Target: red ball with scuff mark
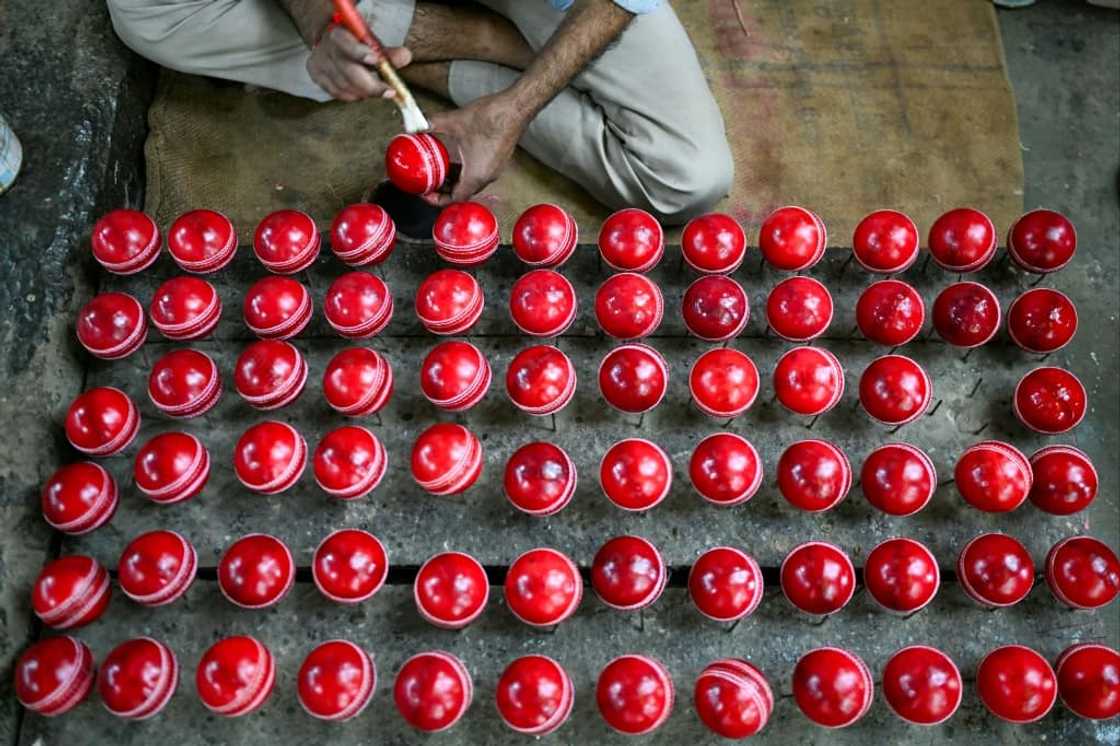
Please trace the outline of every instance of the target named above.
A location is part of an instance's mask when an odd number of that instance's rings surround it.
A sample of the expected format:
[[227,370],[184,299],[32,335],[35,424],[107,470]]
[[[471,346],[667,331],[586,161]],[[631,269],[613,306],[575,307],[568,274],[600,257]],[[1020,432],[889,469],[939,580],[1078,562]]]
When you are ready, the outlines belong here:
[[744,289],[735,280],[723,275],[708,275],[695,280],[685,291],[682,302],[682,314],[686,326],[693,335],[705,341],[724,341],[739,335],[747,325],[750,315],[748,298]]
[[729,215],[721,213],[709,213],[694,218],[687,223],[682,232],[681,241],[681,249],[685,262],[696,271],[704,273],[732,273],[741,265],[746,253],[746,238],[744,230],[735,219]]
[[782,563],[779,572],[782,592],[794,607],[806,613],[820,616],[838,612],[850,601],[854,593],[856,582],[854,566],[846,553],[836,546],[825,542],[811,541],[800,545],[790,552]]
[[839,403],[844,391],[844,378],[843,369],[838,359],[830,351],[814,347],[804,346],[791,349],[779,358],[774,371],[774,386],[777,399],[784,407],[797,414],[813,416],[825,413]]
[[670,716],[674,702],[674,691],[672,679],[665,667],[657,660],[642,655],[623,655],[609,662],[599,674],[596,687],[596,699],[599,710],[605,722],[614,730],[626,735],[645,735],[659,728]]
[[750,615],[762,601],[764,593],[764,583],[761,569],[755,559],[741,550],[732,547],[722,546],[705,551],[691,567],[688,578],[688,589],[691,600],[701,614],[710,619],[720,622],[736,621]]
[[754,402],[759,392],[760,382],[758,370],[751,358],[741,351],[729,348],[717,348],[706,352],[696,359],[689,373],[689,388],[693,401],[703,413],[713,417],[734,418],[746,412]]
[[798,509],[809,512],[819,512],[831,509],[846,498],[852,483],[852,471],[846,454],[837,446],[824,440],[810,439],[793,443],[784,450],[777,465],[777,481],[779,490],[788,502]]
[[147,323],[142,305],[133,297],[125,293],[112,292],[99,294],[86,303],[79,312],[76,325],[76,331],[79,342],[91,354],[101,359],[114,360],[126,357],[141,347],[147,338]]
[[850,726],[862,718],[869,710],[872,702],[874,685],[870,670],[858,655],[839,648],[821,647],[806,653],[796,664],[792,679],[793,696],[801,712],[814,723],[829,728],[840,728]]
[[1042,448],[1030,457],[1033,481],[1029,497],[1032,503],[1041,510],[1054,515],[1070,515],[1088,507],[1097,496],[1099,481],[1098,474],[1089,457],[1083,452],[1071,446],[1056,445]]
[[853,253],[860,265],[872,272],[887,274],[905,271],[916,261],[919,251],[919,235],[914,223],[906,214],[893,210],[879,210],[869,214],[860,221],[853,234]]
[[574,614],[582,599],[583,583],[577,566],[567,556],[556,550],[548,548],[536,548],[521,554],[509,567],[504,588],[506,605],[514,615],[523,622],[533,627],[549,627],[559,624]]
[[1034,584],[1034,563],[1025,546],[1016,539],[1001,533],[985,533],[974,538],[964,547],[959,556],[956,567],[959,582],[966,595],[984,607],[1005,607],[1014,605],[1026,598]]
[[302,355],[296,347],[288,342],[279,340],[260,340],[247,346],[238,358],[234,371],[235,390],[251,406],[258,410],[267,411],[287,406],[298,398],[304,389],[309,371],[308,367]]
[[613,274],[598,289],[595,300],[595,311],[597,322],[604,333],[617,339],[637,339],[651,334],[660,326],[664,312],[663,296],[657,284],[643,275],[631,272]]
[[563,449],[551,443],[535,442],[519,447],[506,463],[503,482],[505,495],[512,505],[521,511],[530,515],[543,516],[553,515],[561,510],[572,500],[577,484],[577,475],[574,463]]
[[1061,602],[1074,609],[1099,609],[1111,603],[1120,593],[1120,561],[1115,552],[1100,540],[1087,536],[1076,536],[1057,542],[1047,555],[1045,566],[1047,583],[1056,598]]
[[887,514],[897,516],[914,515],[928,504],[937,488],[937,476],[935,466],[930,458],[924,451],[908,444],[897,443],[880,446],[867,456],[862,466],[860,482],[864,495],[873,506]]
[[694,448],[689,465],[689,474],[692,485],[705,500],[717,505],[728,506],[738,505],[751,499],[761,485],[763,478],[763,465],[757,450],[745,437],[732,433],[724,432],[707,436]]
[[431,733],[447,730],[459,721],[470,706],[473,696],[473,682],[464,664],[452,654],[440,651],[433,651],[415,655],[403,664],[395,679],[393,695],[396,707],[406,722],[412,727],[424,732]]
[[796,206],[787,206],[776,209],[764,219],[760,229],[759,246],[766,261],[776,269],[787,271],[802,271],[811,268],[824,256],[827,244],[827,233],[824,223],[816,214],[805,208]]
[[1041,274],[1046,274],[1060,270],[1071,260],[1077,248],[1077,236],[1076,229],[1067,217],[1055,211],[1044,209],[1036,209],[1025,214],[1015,221],[1009,230],[1007,238],[1008,250],[1013,261],[1025,271]]
[[911,614],[927,606],[934,598],[940,588],[940,576],[937,560],[927,547],[917,541],[907,538],[893,538],[880,543],[868,554],[864,566],[863,577],[865,585],[874,600],[889,611],[901,614]]
[[1034,650],[1021,645],[1008,645],[991,650],[979,663],[976,673],[976,687],[981,702],[997,717],[1008,722],[1019,724],[1034,722],[1045,716],[1052,708],[1057,698],[1058,690],[1056,675],[1046,659]]
[[256,711],[265,703],[274,689],[276,674],[275,662],[271,651],[262,643],[250,636],[233,636],[223,638],[207,649],[200,660],[196,672],[196,689],[203,704],[209,711],[227,717],[239,717]]
[[940,215],[930,228],[928,236],[928,246],[934,261],[942,268],[952,272],[972,272],[980,270],[990,262],[997,250],[997,239],[995,227],[990,218],[982,212],[969,208],[957,208]]
[[604,493],[612,503],[624,510],[633,511],[643,511],[655,507],[669,494],[672,480],[672,466],[666,453],[655,444],[647,440],[634,438],[620,441],[611,446],[603,457],[600,466],[600,482]]
[[1081,717],[1096,720],[1106,720],[1120,716],[1120,652],[1103,644],[1083,643],[1070,646],[1059,657],[1055,666],[1060,699],[1069,709]]
[[389,565],[387,551],[379,539],[369,532],[358,529],[339,529],[327,535],[314,551],[312,562],[312,575],[314,584],[325,597],[342,604],[356,604],[368,600],[381,588],[387,577]]
[[941,338],[951,345],[963,348],[972,348],[983,345],[992,339],[998,331],[1001,323],[1001,312],[998,299],[987,286],[974,282],[960,282],[948,286],[939,293],[933,305],[932,316],[934,327]]
[[660,553],[652,543],[638,536],[626,535],[610,539],[599,548],[593,560],[591,570],[591,583],[597,595],[609,607],[620,610],[633,610],[645,608],[655,603],[664,590],[668,581],[668,570]]
[[1078,328],[1078,316],[1074,304],[1064,293],[1048,288],[1034,288],[1025,292],[1014,300],[1008,310],[1007,327],[1009,336],[1016,345],[1029,352],[1048,354],[1061,349],[1072,340]]
[[577,314],[577,303],[574,289],[569,281],[560,273],[545,269],[538,269],[521,276],[512,286],[510,300],[510,312],[515,325],[523,332],[531,336],[544,337],[560,335],[570,327]]
[[314,648],[305,658],[297,675],[297,697],[304,710],[313,717],[324,721],[343,722],[358,716],[370,702],[376,688],[377,674],[373,659],[365,650],[354,643],[336,638],[323,643]]
[[475,620],[483,613],[489,597],[489,583],[483,566],[472,556],[459,552],[443,552],[428,559],[421,567],[415,579],[413,588],[414,600],[421,616],[433,625],[447,629],[461,629]]
[[935,648],[923,645],[912,645],[901,649],[892,655],[883,668],[882,683],[883,695],[893,712],[905,721],[920,725],[935,725],[945,722],[954,715],[963,700],[963,679],[957,666],[949,656]]
[[219,589],[226,598],[239,607],[249,609],[261,609],[277,604],[288,592],[294,583],[296,571],[293,558],[287,546],[278,538],[262,533],[246,534],[229,546],[220,559],[217,570]]
[[767,298],[766,312],[768,325],[778,336],[788,341],[807,342],[823,334],[828,328],[833,318],[834,308],[832,296],[824,284],[810,277],[794,276],[782,281],[771,290]]
[[1015,509],[1026,499],[1032,487],[1033,477],[1030,463],[1020,451],[1010,444],[997,441],[984,441],[967,448],[959,458],[954,468],[954,481],[959,493],[970,505],[986,512],[1007,512]]
[[625,208],[610,215],[602,224],[598,238],[598,247],[603,260],[611,269],[621,272],[628,271],[643,273],[653,268],[662,258],[664,251],[664,236],[662,226],[649,212],[636,208]]
[[506,387],[509,398],[521,411],[531,415],[542,416],[559,412],[569,403],[574,395],[577,383],[575,367],[565,353],[556,347],[548,345],[538,345],[521,350],[510,363],[506,377]]
[[1030,429],[1043,434],[1058,434],[1067,432],[1077,426],[1085,416],[1087,409],[1087,394],[1084,386],[1077,376],[1067,370],[1056,367],[1039,367],[1025,374],[1016,386],[1013,396],[1013,410],[1018,419]]
[[912,341],[921,331],[925,318],[925,308],[922,298],[915,288],[900,280],[886,279],[871,284],[861,293],[856,306],[856,319],[859,330],[868,340],[885,346],[896,347]]

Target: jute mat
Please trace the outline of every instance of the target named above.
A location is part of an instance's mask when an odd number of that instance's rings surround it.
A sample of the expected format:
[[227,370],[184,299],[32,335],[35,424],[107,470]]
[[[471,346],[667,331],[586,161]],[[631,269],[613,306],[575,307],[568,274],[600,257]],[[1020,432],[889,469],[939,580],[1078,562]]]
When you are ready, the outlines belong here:
[[[733,191],[720,206],[752,229],[771,208],[792,202],[818,210],[829,227],[831,245],[847,245],[856,222],[868,211],[888,206],[911,214],[923,233],[938,213],[955,206],[973,205],[989,213],[1001,232],[1021,210],[1023,176],[1014,99],[1006,73],[998,27],[991,4],[977,0],[940,0],[924,3],[883,0],[754,0],[742,3],[742,23],[731,0],[695,0],[674,4],[695,44],[726,121],[736,161]],[[229,214],[244,239],[264,214],[286,206],[306,210],[325,226],[342,206],[361,198],[383,175],[383,147],[399,127],[397,115],[385,101],[319,104],[272,92],[248,92],[241,86],[165,71],[149,114],[147,210],[164,226],[185,210],[209,206]],[[498,211],[505,237],[519,212],[541,200],[560,203],[575,213],[584,236],[594,236],[606,212],[576,186],[521,152],[484,198]],[[422,97],[427,110],[443,108],[437,100]]]

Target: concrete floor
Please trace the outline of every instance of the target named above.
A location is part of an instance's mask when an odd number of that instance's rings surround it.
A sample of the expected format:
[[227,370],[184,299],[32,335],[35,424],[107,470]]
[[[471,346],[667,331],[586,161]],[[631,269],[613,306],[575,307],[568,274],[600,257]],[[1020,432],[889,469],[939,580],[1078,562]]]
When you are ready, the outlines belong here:
[[[88,271],[84,241],[89,223],[105,206],[138,200],[135,149],[143,129],[129,100],[142,98],[151,79],[110,39],[104,18],[59,5],[54,24],[38,24],[38,5],[12,9],[13,30],[0,29],[0,56],[11,60],[17,35],[41,56],[25,62],[24,77],[53,71],[76,88],[46,94],[0,80],[0,97],[33,157],[16,190],[0,200],[0,235],[15,237],[15,248],[0,259],[9,282],[0,295],[10,319],[1,337],[8,388],[0,402],[9,457],[0,472],[0,743],[303,743],[327,736],[338,742],[420,743],[392,711],[387,683],[408,653],[443,646],[463,655],[479,686],[475,706],[461,726],[435,740],[447,743],[521,743],[496,718],[491,705],[493,681],[506,661],[527,651],[551,652],[569,667],[579,693],[572,721],[549,740],[560,744],[610,741],[592,703],[593,677],[608,658],[624,651],[646,651],[666,661],[678,685],[678,710],[650,742],[710,741],[690,711],[691,680],[706,661],[721,655],[749,656],[765,670],[781,697],[763,743],[943,742],[1120,742],[1120,725],[1080,722],[1061,707],[1037,725],[1021,728],[999,724],[982,710],[969,686],[965,706],[949,724],[929,731],[904,727],[879,700],[860,726],[836,733],[809,726],[788,697],[788,673],[801,651],[830,642],[857,650],[875,672],[899,645],[922,641],[945,647],[969,678],[979,656],[1000,642],[1024,641],[1052,657],[1074,640],[1101,639],[1120,646],[1117,606],[1093,615],[1060,611],[1043,585],[1020,607],[993,614],[976,611],[949,582],[931,608],[904,622],[876,611],[864,596],[820,628],[793,613],[772,587],[758,613],[729,636],[698,618],[680,589],[672,587],[647,616],[643,631],[587,594],[578,616],[552,636],[531,634],[494,601],[478,624],[460,634],[438,632],[417,620],[405,587],[389,587],[355,611],[328,604],[304,581],[274,610],[255,614],[236,611],[222,600],[207,572],[183,601],[168,609],[144,610],[116,598],[108,617],[80,633],[99,658],[125,635],[152,634],[177,650],[186,674],[168,712],[149,723],[123,726],[90,702],[68,717],[50,720],[22,714],[10,695],[10,662],[40,630],[30,622],[26,590],[45,557],[72,550],[92,553],[111,565],[127,537],[160,524],[183,529],[198,545],[202,566],[211,566],[223,546],[244,530],[272,530],[290,543],[301,565],[328,527],[366,525],[389,543],[394,565],[415,565],[445,544],[464,548],[499,566],[533,543],[556,546],[586,565],[599,542],[623,530],[651,537],[675,567],[675,583],[698,551],[716,542],[738,542],[771,569],[797,539],[819,536],[842,544],[859,561],[874,542],[897,531],[927,542],[948,566],[963,540],[984,528],[1003,529],[1026,540],[1037,560],[1056,538],[1087,529],[1115,546],[1120,545],[1120,387],[1114,372],[1120,363],[1116,300],[1120,292],[1120,85],[1120,14],[1073,3],[1045,2],[1032,9],[1000,15],[1011,78],[1018,98],[1028,207],[1045,206],[1066,212],[1079,227],[1081,254],[1050,283],[1073,296],[1084,322],[1075,343],[1059,356],[1089,387],[1093,410],[1069,441],[1090,452],[1102,476],[1102,494],[1086,515],[1054,520],[1026,507],[995,520],[964,508],[950,486],[940,491],[933,506],[912,520],[890,522],[870,510],[857,489],[835,512],[815,517],[793,513],[769,484],[750,504],[725,512],[705,507],[690,493],[682,464],[696,438],[718,428],[687,407],[682,367],[700,352],[671,313],[655,342],[675,363],[673,393],[640,432],[664,445],[676,463],[676,485],[668,501],[646,517],[618,515],[598,493],[593,464],[608,441],[635,432],[623,418],[601,411],[592,378],[594,363],[609,345],[593,335],[589,295],[600,274],[588,246],[567,270],[581,291],[582,320],[561,344],[577,363],[582,385],[555,438],[573,454],[583,477],[575,503],[554,519],[530,522],[511,513],[497,493],[499,467],[515,444],[550,434],[531,428],[501,399],[501,372],[520,339],[511,339],[502,296],[518,269],[507,255],[479,274],[490,304],[477,341],[491,352],[496,385],[485,403],[462,419],[486,437],[487,475],[463,502],[433,502],[400,477],[387,479],[370,501],[343,508],[326,504],[308,476],[288,495],[262,499],[245,495],[221,469],[202,498],[173,510],[156,510],[128,489],[113,524],[77,542],[50,536],[38,515],[37,486],[67,454],[58,426],[68,400],[85,385],[119,380],[141,401],[141,371],[168,346],[156,338],[128,363],[88,365],[71,340],[74,312],[96,287],[122,287],[146,298],[154,281],[173,272],[166,256],[150,276],[124,281]],[[944,472],[979,423],[1030,451],[1044,440],[1027,436],[1009,415],[1007,397],[1015,379],[1034,363],[1001,340],[965,361],[933,342],[913,346],[913,356],[930,364],[943,404],[935,416],[898,434],[929,449]],[[307,649],[326,636],[347,636],[373,649],[382,676],[378,695],[363,717],[339,729],[322,727],[300,712],[292,691],[294,672]],[[283,670],[276,693],[261,714],[231,722],[209,717],[194,698],[191,670],[202,650],[221,634],[256,633],[272,647]],[[399,465],[416,430],[436,416],[409,383],[430,338],[415,339],[408,292],[426,269],[423,259],[399,250],[388,278],[398,294],[396,318],[382,342],[403,378],[380,433]],[[838,295],[839,314],[827,343],[847,365],[849,388],[874,349],[848,339],[851,299],[868,279],[832,258],[817,273]],[[283,413],[312,441],[341,421],[326,413],[315,382],[326,355],[342,346],[319,322],[299,341],[315,371],[301,402]],[[734,426],[756,441],[770,469],[782,444],[806,435],[800,424],[761,402]],[[244,339],[235,300],[260,269],[243,256],[233,271],[218,275],[228,314],[211,347],[228,365]],[[855,462],[886,435],[853,410],[851,392],[842,407],[822,420],[813,434],[839,441]],[[185,426],[202,435],[221,463],[248,412],[229,395],[211,416]],[[767,374],[780,347],[762,339],[758,317],[739,343]],[[1006,304],[1028,280],[1001,264],[984,274]],[[777,278],[751,264],[737,275],[757,299]],[[674,309],[684,284],[669,259],[657,273]],[[928,300],[950,277],[915,269],[909,275]],[[318,298],[340,266],[324,258],[309,277]],[[964,396],[982,374],[985,410]],[[144,400],[141,404],[150,431],[168,428]],[[119,476],[127,473],[128,459],[109,459]],[[83,42],[69,47],[56,43],[68,33]]]

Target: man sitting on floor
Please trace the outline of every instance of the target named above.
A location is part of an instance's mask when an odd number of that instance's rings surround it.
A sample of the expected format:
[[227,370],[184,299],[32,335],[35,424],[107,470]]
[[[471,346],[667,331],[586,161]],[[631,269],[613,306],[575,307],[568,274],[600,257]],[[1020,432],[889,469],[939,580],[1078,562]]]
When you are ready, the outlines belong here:
[[[580,183],[589,193],[611,208],[630,206],[645,208],[667,223],[680,223],[706,210],[728,192],[734,171],[722,119],[686,33],[669,4],[656,0],[490,0],[449,5],[421,0],[363,0],[358,6],[406,81],[448,98],[460,108],[431,116],[432,129],[458,144],[464,170],[446,201],[468,199],[496,179],[518,143],[542,162]],[[143,56],[171,69],[253,84],[317,100],[353,101],[389,93],[371,66],[370,50],[342,27],[331,25],[331,0],[107,0],[114,26],[124,43]]]

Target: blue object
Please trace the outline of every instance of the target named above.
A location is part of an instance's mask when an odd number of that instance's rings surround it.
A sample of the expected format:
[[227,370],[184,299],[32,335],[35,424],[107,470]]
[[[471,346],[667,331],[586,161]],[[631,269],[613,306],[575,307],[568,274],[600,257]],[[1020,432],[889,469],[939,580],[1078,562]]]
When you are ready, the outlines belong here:
[[[613,0],[616,4],[628,11],[635,14],[645,14],[657,9],[662,4],[662,0]],[[561,11],[565,11],[573,4],[574,0],[550,0],[554,7]]]

